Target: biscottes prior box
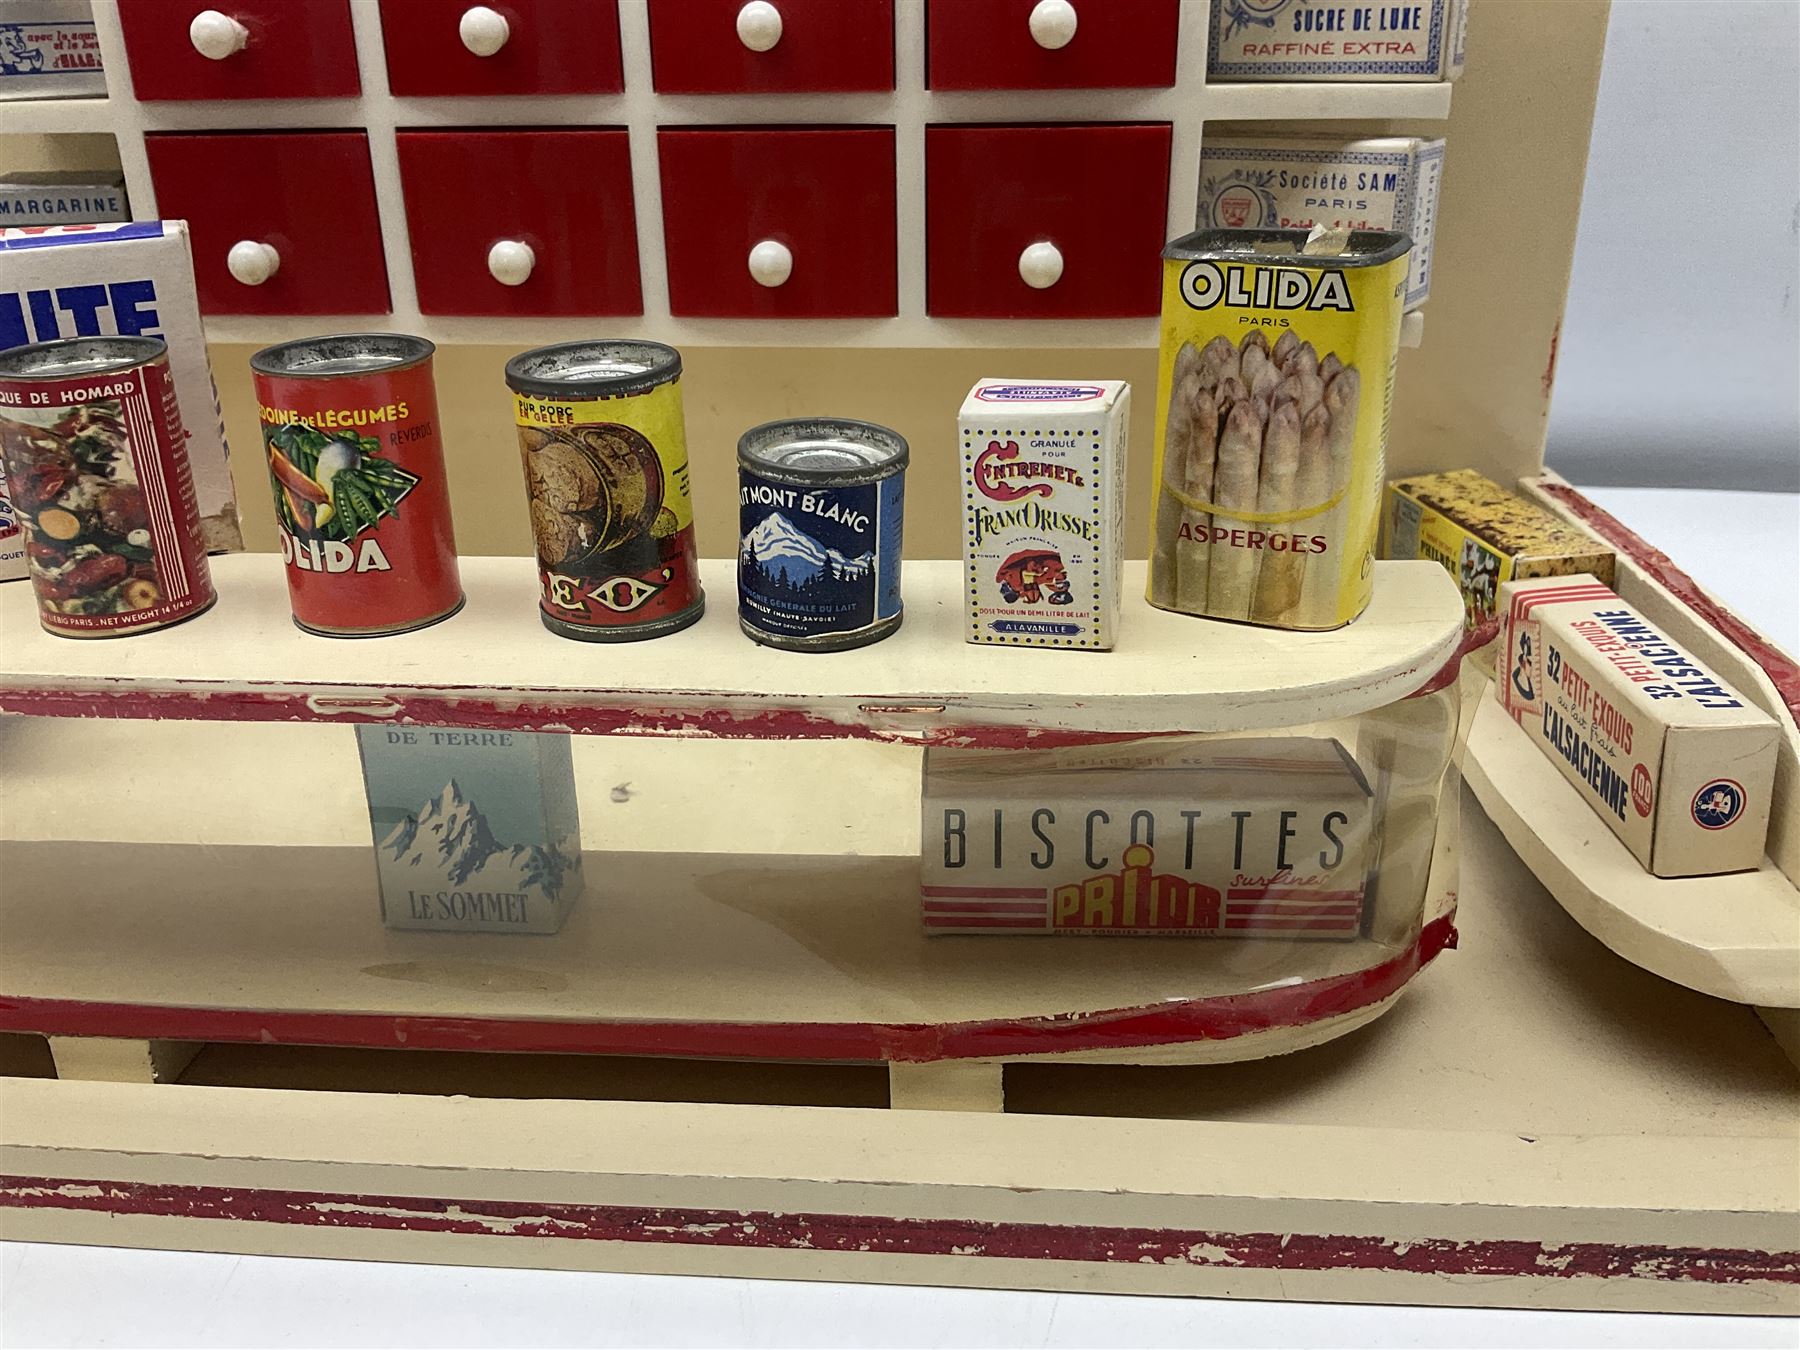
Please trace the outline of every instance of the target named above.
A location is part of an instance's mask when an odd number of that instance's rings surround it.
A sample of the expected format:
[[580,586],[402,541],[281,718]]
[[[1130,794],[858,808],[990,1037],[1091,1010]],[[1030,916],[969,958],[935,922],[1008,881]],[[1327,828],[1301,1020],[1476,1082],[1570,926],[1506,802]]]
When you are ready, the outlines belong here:
[[925,751],[922,822],[922,905],[925,932],[1081,935],[1349,939],[1362,933],[1373,845],[1371,789],[1353,758],[1333,739],[1285,736],[1203,741],[1140,741],[1112,747],[1050,751]]
[[1642,864],[1658,877],[1698,876],[1755,868],[1764,855],[1780,732],[1777,723],[1623,601],[1584,577],[1508,583],[1500,589],[1505,626],[1498,694],[1533,740]]
[[1116,645],[1123,560],[1122,539],[1130,385],[1117,381],[1041,381],[981,379],[966,397],[958,416],[964,505],[963,557],[968,582],[965,639],[971,643],[1105,650]]
[[1406,308],[1413,309],[1429,298],[1434,232],[1444,166],[1445,140],[1411,137],[1347,138],[1342,136],[1216,137],[1208,134],[1202,144],[1197,219],[1200,228],[1331,228],[1399,231],[1411,237],[1405,297]]
[[1509,580],[1589,574],[1610,587],[1614,578],[1615,554],[1603,542],[1505,489],[1472,469],[1401,478],[1390,483],[1382,519],[1382,548],[1385,558],[1436,560],[1456,578],[1464,597],[1466,626],[1473,629],[1497,613],[1499,587]]
[[1214,82],[1316,80],[1363,82],[1425,82],[1454,80],[1463,70],[1468,0],[1412,0],[1408,3],[1339,3],[1335,0],[1211,0],[1211,30],[1207,61],[1207,77]]

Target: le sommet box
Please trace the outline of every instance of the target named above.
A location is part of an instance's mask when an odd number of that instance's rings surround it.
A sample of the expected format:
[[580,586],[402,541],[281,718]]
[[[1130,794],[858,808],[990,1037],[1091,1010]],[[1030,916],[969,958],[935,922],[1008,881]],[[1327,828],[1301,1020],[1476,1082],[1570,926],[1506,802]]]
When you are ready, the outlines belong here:
[[583,888],[580,835],[569,737],[561,735],[366,725],[357,728],[379,873],[383,921],[388,927],[461,931],[549,933],[557,931]]

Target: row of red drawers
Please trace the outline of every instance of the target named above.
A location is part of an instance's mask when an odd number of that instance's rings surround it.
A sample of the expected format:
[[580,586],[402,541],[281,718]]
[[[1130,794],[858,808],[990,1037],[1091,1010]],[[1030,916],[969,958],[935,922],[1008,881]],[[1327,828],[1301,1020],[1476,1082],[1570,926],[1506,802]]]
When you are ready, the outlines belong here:
[[[353,97],[361,91],[348,0],[216,0],[216,11],[199,0],[121,0],[120,13],[136,95],[140,100]],[[667,93],[826,92],[886,90],[894,86],[893,0],[648,0],[654,88]],[[483,7],[451,0],[380,0],[390,89],[400,96],[605,93],[623,88],[616,0],[494,0]],[[927,80],[939,89],[1164,87],[1174,84],[1179,0],[928,0]]]
[[[1159,309],[1159,253],[1165,238],[1171,128],[1166,123],[1093,125],[929,126],[925,132],[928,312],[942,317],[1079,318],[1154,315]],[[883,317],[897,311],[895,132],[890,126],[804,129],[663,129],[658,144],[670,308],[676,316],[784,318]],[[396,138],[419,309],[434,315],[633,315],[643,312],[627,131],[583,130],[401,130]],[[145,140],[161,215],[190,221],[201,307],[214,314],[378,314],[391,308],[367,138],[362,132],[151,134]],[[785,279],[764,254],[791,264]]]

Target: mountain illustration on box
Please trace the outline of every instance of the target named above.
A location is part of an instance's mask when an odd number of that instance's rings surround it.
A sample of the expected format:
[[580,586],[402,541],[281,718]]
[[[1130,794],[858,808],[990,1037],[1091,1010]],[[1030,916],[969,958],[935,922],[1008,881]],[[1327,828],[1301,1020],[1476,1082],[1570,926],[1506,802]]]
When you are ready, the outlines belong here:
[[790,587],[804,587],[818,580],[855,581],[868,577],[874,569],[874,554],[866,551],[852,558],[824,545],[800,529],[777,511],[763,519],[745,536],[741,547],[742,561],[758,570],[773,582],[783,582]]
[[436,798],[400,821],[380,844],[384,860],[455,888],[482,892],[534,894],[554,901],[572,864],[570,857],[556,849],[535,845],[505,845],[496,839],[485,816],[452,777]]

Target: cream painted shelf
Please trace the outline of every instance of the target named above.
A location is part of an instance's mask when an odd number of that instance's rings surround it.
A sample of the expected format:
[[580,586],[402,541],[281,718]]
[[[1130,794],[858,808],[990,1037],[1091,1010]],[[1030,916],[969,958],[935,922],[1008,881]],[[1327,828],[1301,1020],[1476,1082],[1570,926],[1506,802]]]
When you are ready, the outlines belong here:
[[0,101],[0,135],[23,134],[105,133],[114,131],[119,110],[108,97],[14,100]]
[[211,560],[221,599],[211,612],[176,628],[109,641],[73,641],[41,632],[27,587],[0,591],[0,713],[217,720],[384,721],[624,734],[720,735],[777,739],[850,737],[986,745],[1052,744],[1164,732],[1268,728],[1353,714],[1405,697],[1444,667],[1461,638],[1460,601],[1448,574],[1431,562],[1378,562],[1374,602],[1358,621],[1332,633],[1302,634],[1196,619],[1152,609],[1143,599],[1144,563],[1127,564],[1119,648],[1110,653],[979,647],[964,643],[961,564],[914,560],[905,567],[906,622],[896,636],[867,648],[825,655],[778,651],[752,643],[736,626],[734,563],[702,563],[709,612],[692,628],[657,640],[622,645],[577,643],[548,634],[539,621],[535,564],[524,558],[463,559],[468,606],[449,621],[417,632],[374,640],[341,641],[304,634],[291,624],[282,565],[274,555],[241,554]]

